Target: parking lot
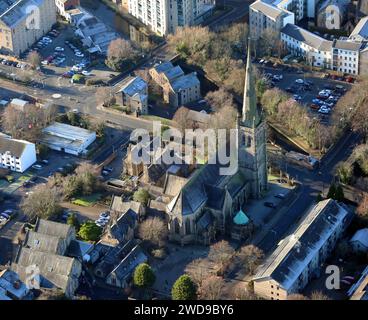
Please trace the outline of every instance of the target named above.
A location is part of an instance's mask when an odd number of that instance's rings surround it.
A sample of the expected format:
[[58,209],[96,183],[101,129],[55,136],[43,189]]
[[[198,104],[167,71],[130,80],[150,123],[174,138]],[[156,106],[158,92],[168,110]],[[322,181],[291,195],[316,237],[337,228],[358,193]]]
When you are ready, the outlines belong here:
[[[329,78],[324,78],[322,73],[312,73],[295,70],[285,70],[285,68],[279,67],[266,67],[258,64],[260,70],[272,80],[271,85],[283,90],[293,96],[302,105],[306,107],[311,114],[316,115],[325,123],[329,124],[329,116],[333,111],[334,106],[342,95],[351,88],[352,84],[344,81],[340,81]],[[330,108],[330,112],[319,113],[318,110],[324,105]],[[282,79],[278,80],[273,77],[275,76],[282,75]],[[322,98],[320,94],[322,90],[324,94],[329,94]],[[330,105],[328,106],[324,104],[325,100]],[[318,96],[320,101],[316,101]],[[336,86],[338,86],[338,91]]]

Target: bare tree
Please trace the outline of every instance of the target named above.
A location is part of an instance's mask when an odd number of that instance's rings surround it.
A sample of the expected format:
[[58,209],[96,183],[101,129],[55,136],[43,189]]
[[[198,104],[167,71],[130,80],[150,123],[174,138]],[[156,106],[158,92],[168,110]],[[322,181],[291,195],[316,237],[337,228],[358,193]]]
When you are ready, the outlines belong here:
[[111,88],[105,87],[101,87],[96,90],[96,97],[97,101],[105,107],[109,107],[116,103],[116,100],[113,91],[112,92]]
[[233,256],[235,252],[233,248],[227,241],[223,240],[222,240],[210,246],[209,257],[212,260],[217,264],[219,265],[222,270],[227,262],[228,263]]
[[203,282],[201,287],[200,298],[203,300],[217,300],[221,298],[221,293],[224,286],[224,280],[221,278],[217,276],[208,276]]
[[199,291],[201,287],[203,282],[211,273],[208,268],[208,263],[203,259],[198,258],[198,259],[193,260],[191,263],[186,266],[186,272],[191,278],[195,283],[199,289]]
[[295,294],[288,295],[287,300],[309,300],[308,297],[304,296],[305,295],[295,293]]
[[32,51],[28,54],[27,58],[27,62],[31,65],[32,69],[37,69],[37,67],[39,67],[41,63],[41,57],[38,52],[34,51]]
[[233,99],[233,97],[228,91],[221,87],[219,90],[215,91],[208,92],[205,98],[210,106],[212,111],[215,112],[219,111],[219,110],[225,106],[234,106]]
[[313,291],[310,296],[310,300],[330,300],[330,298],[326,295],[320,291]]
[[368,219],[368,195],[366,194],[365,193],[359,204],[356,210],[357,216],[364,219]]
[[257,247],[253,245],[245,245],[247,246],[243,246],[237,254],[237,257],[242,261],[242,265],[243,265],[248,274],[253,274],[256,269],[259,265],[264,257],[264,254],[262,250]]
[[112,62],[117,62],[128,59],[134,59],[136,52],[132,46],[130,41],[120,38],[119,38],[110,42],[107,53],[107,59]]
[[211,120],[209,124],[210,128],[217,129],[235,129],[238,114],[237,109],[231,106],[224,106],[224,107],[219,110],[219,111],[212,115]]
[[23,211],[32,221],[36,216],[43,219],[48,219],[56,216],[61,213],[61,208],[59,204],[60,200],[60,196],[55,189],[51,189],[48,185],[38,185],[34,190],[28,197],[24,199],[21,205]]
[[189,119],[189,109],[183,106],[176,110],[176,112],[173,117],[173,120],[177,127],[181,132],[184,132],[185,129],[192,129],[193,122]]
[[154,218],[149,218],[142,222],[139,227],[139,235],[143,240],[147,240],[155,245],[162,246],[167,237],[168,231],[165,221],[157,217],[152,217]]

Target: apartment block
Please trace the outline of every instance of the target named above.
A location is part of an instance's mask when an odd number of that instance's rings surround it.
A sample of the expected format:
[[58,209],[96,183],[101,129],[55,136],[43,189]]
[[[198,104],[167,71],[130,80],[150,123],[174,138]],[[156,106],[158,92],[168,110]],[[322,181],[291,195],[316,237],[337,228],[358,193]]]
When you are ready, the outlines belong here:
[[36,151],[35,144],[22,140],[11,139],[10,137],[6,136],[0,136],[0,167],[3,168],[18,172],[23,172],[36,162]]
[[56,22],[56,7],[55,0],[0,0],[0,48],[2,52],[18,56],[21,53],[30,47],[35,42],[49,31]]
[[147,26],[154,32],[162,36],[175,32],[178,27],[185,26],[190,26],[198,24],[204,20],[207,16],[211,15],[214,7],[212,3],[205,0],[128,0],[128,12]]
[[287,300],[289,295],[299,293],[311,280],[320,276],[323,271],[323,264],[332,251],[341,235],[349,223],[350,219],[350,214],[347,208],[343,205],[331,199],[327,199],[320,202],[311,208],[303,218],[292,234],[281,241],[275,250],[258,270],[256,275],[253,279],[254,283],[254,290],[256,294],[263,298],[273,300]]

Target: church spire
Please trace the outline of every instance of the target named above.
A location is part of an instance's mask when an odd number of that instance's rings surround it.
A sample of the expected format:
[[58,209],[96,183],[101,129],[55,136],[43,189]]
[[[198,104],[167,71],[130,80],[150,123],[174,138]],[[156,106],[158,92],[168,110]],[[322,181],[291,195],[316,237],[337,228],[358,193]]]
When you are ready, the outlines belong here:
[[243,102],[242,117],[242,122],[244,126],[251,127],[256,127],[261,122],[261,117],[257,105],[257,101],[255,87],[255,80],[253,76],[253,73],[251,59],[251,42],[249,38],[248,43],[248,48],[246,68],[245,82]]

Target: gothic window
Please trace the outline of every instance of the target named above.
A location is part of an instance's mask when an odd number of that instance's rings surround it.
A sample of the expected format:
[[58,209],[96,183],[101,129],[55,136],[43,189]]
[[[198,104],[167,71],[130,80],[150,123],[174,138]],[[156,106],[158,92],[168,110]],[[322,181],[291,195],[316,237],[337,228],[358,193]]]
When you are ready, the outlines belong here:
[[252,139],[251,136],[248,136],[247,143],[247,147],[251,147],[252,143]]
[[242,134],[241,139],[241,145],[244,146],[246,141],[246,137],[245,134]]

